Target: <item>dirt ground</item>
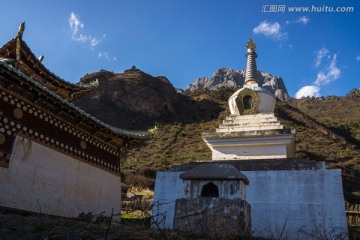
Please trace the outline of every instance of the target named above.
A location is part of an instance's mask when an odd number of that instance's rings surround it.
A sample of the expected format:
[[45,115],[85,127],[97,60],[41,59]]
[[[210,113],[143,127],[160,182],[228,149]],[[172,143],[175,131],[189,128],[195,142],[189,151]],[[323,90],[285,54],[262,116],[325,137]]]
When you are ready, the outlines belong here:
[[[139,222],[133,223],[128,223],[102,222],[89,221],[88,219],[73,219],[50,216],[30,213],[18,212],[0,209],[0,240],[48,240],[52,239],[65,240],[76,240],[80,239],[93,240],[137,240],[160,239],[170,240],[195,239],[199,240],[206,239],[211,239],[207,236],[196,236],[183,232],[158,230],[150,228],[148,223],[143,223]],[[360,240],[360,230],[355,228],[351,231],[349,238],[353,240]],[[238,239],[261,239],[248,237],[246,238],[235,238]]]
[[[101,223],[89,222],[72,219],[26,213],[1,210],[0,213],[0,240],[7,240],[52,239],[106,239],[110,240],[123,239],[164,239],[160,232],[140,224],[124,224],[111,222],[111,224],[105,222]],[[170,233],[166,233],[166,238],[173,239]],[[181,239],[176,237],[174,238]]]
[[125,223],[105,222],[97,222],[85,218],[81,219],[72,219],[17,211],[6,209],[0,209],[0,240],[48,240],[52,239],[67,240],[79,239],[94,240],[137,240],[160,239],[209,239],[205,237],[194,236],[188,233],[182,232],[158,230],[150,228],[148,222]]

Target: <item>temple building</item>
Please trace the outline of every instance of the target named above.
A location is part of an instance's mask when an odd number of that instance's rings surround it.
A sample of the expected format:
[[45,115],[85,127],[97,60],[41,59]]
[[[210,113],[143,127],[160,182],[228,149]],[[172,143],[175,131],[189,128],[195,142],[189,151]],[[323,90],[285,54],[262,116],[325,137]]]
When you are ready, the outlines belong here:
[[[173,166],[169,172],[158,172],[156,177],[153,212],[153,226],[180,230],[197,232],[201,229],[207,229],[202,234],[209,234],[223,237],[227,237],[225,229],[229,229],[232,236],[251,232],[253,236],[269,239],[303,239],[309,236],[321,239],[323,233],[347,238],[347,226],[341,174],[340,169],[326,169],[325,162],[295,158],[295,129],[285,129],[274,115],[276,98],[265,89],[258,86],[256,62],[256,45],[250,38],[246,46],[247,54],[246,80],[243,87],[234,93],[228,100],[230,113],[214,133],[204,133],[202,137],[212,152],[211,161],[197,162]],[[207,216],[202,222],[197,219],[198,215]],[[209,231],[209,218],[215,230]],[[246,187],[246,195],[240,194],[237,189],[244,192]]]
[[69,217],[77,217],[82,213],[100,214],[107,216],[120,214],[121,201],[120,154],[130,143],[147,138],[146,133],[137,133],[112,127],[102,122],[75,106],[70,102],[89,91],[89,87],[70,83],[60,78],[51,72],[41,63],[43,56],[36,58],[22,38],[26,24],[22,23],[17,36],[0,48],[0,202],[0,206],[34,212]]

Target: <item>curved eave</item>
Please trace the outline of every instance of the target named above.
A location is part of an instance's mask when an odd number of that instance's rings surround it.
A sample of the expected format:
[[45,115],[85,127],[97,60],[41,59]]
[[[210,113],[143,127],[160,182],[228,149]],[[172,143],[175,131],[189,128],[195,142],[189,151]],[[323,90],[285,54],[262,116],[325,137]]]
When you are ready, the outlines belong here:
[[[76,84],[72,83],[61,78],[52,72],[44,66],[34,54],[26,43],[26,42],[21,39],[20,40],[21,44],[21,48],[23,48],[26,53],[30,56],[30,59],[25,59],[21,59],[21,61],[28,62],[31,59],[34,63],[34,66],[36,63],[37,68],[51,79],[56,82],[59,86],[61,86],[66,89],[72,89],[75,91],[76,97],[78,97],[89,90],[89,86],[83,86]],[[16,49],[16,41],[18,37],[16,37],[1,47],[1,49],[9,48],[10,49],[15,47]]]
[[239,180],[244,181],[247,186],[249,183],[249,181],[247,177],[233,166],[233,165],[226,163],[206,163],[197,166],[181,174],[180,173],[180,178],[186,180],[216,180],[235,181]]
[[142,132],[126,130],[114,127],[101,121],[89,114],[84,111],[70,102],[47,88],[18,70],[14,67],[10,65],[5,62],[0,60],[0,65],[3,67],[16,74],[43,92],[44,92],[67,106],[69,108],[73,110],[82,117],[83,117],[94,123],[105,130],[108,133],[117,136],[138,139],[147,139],[149,135],[148,136],[148,132]]

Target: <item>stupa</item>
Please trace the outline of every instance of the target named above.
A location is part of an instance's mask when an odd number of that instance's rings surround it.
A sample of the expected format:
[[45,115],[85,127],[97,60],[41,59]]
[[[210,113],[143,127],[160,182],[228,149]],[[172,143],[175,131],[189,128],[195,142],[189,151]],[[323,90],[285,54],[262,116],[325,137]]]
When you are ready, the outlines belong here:
[[203,134],[203,138],[212,152],[212,160],[234,160],[261,159],[294,158],[295,147],[294,143],[295,129],[288,129],[284,128],[274,115],[274,111],[276,102],[276,97],[266,90],[258,85],[256,60],[257,55],[255,51],[256,46],[251,37],[246,45],[247,51],[247,65],[244,86],[233,94],[228,101],[231,115],[226,118],[221,125],[217,128],[215,133],[207,133]]

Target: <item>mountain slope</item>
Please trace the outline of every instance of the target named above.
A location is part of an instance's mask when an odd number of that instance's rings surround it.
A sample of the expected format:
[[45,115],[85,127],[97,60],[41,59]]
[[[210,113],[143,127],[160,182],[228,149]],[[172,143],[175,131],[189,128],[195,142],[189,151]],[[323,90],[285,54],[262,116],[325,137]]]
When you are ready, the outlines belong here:
[[107,123],[116,127],[134,130],[145,130],[152,127],[157,123],[161,123],[182,122],[186,123],[202,121],[216,118],[221,108],[217,102],[209,102],[206,98],[198,100],[194,100],[185,95],[179,94],[168,80],[164,77],[154,77],[134,67],[122,73],[115,73],[103,70],[86,75],[80,80],[79,84],[88,84],[93,83],[95,87],[87,94],[72,102],[90,114]]
[[132,68],[121,74],[110,72],[104,70],[94,73],[85,75],[80,81],[81,84],[88,84],[95,81],[98,81],[98,87],[92,89],[91,93],[78,99],[74,103],[89,113],[109,124],[131,129],[142,128],[146,128],[150,118],[154,122],[157,118],[166,117],[176,113],[176,104],[178,103],[180,96],[174,89],[169,81],[164,77],[154,77],[135,68]]
[[[227,107],[227,98],[232,94],[232,90],[221,89],[213,91],[203,91],[191,93],[191,98],[195,99],[206,98],[210,101],[218,101],[223,108],[218,118],[203,122],[184,124],[186,123],[159,124],[148,141],[144,144],[135,147],[123,156],[122,165],[122,169],[126,182],[131,185],[152,187],[153,180],[155,176],[156,171],[168,169],[171,165],[195,161],[207,161],[211,159],[211,152],[201,138],[201,133],[215,131],[219,124],[229,113]],[[337,128],[330,127],[293,106],[297,104],[299,100],[293,99],[289,102],[284,102],[278,101],[276,107],[276,115],[282,123],[287,127],[295,127],[297,131],[296,138],[296,157],[301,158],[325,161],[329,168],[340,168],[343,172],[345,196],[348,201],[360,201],[360,187],[358,183],[360,179],[360,158],[359,145],[353,141],[356,136],[352,136],[341,134]],[[331,101],[325,99],[322,103],[321,108],[331,107]],[[349,117],[348,122],[355,122],[359,119]],[[354,129],[354,131],[359,131],[359,126]],[[356,141],[360,141],[359,137]]]

